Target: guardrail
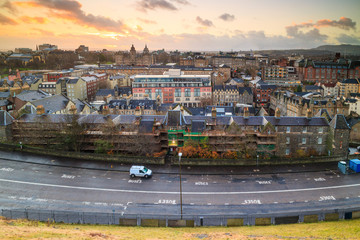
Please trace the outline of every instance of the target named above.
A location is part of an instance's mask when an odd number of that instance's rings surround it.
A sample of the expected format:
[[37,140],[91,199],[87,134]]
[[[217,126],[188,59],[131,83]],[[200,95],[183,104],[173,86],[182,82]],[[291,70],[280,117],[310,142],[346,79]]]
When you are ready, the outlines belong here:
[[110,225],[133,226],[156,227],[186,227],[209,226],[224,226],[265,225],[297,223],[311,223],[321,221],[335,221],[345,219],[351,219],[360,218],[360,208],[354,208],[352,209],[339,209],[315,211],[294,212],[274,213],[264,214],[242,215],[182,215],[182,219],[180,215],[162,215],[130,214],[110,213],[88,212],[59,211],[32,209],[1,209],[1,216],[10,219],[25,219],[46,222],[66,223],[75,224],[93,224]]

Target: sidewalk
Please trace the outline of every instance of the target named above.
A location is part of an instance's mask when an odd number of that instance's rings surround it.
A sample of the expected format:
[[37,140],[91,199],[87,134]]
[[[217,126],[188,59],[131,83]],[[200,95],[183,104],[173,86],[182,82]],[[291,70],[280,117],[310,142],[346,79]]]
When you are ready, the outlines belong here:
[[[250,175],[286,173],[299,172],[315,172],[333,170],[337,170],[337,162],[330,162],[328,163],[305,164],[295,165],[290,165],[254,166],[181,166],[182,174],[195,175]],[[128,172],[131,166],[130,164],[112,163],[93,161],[86,161],[77,159],[65,158],[60,158],[49,156],[29,154],[30,153],[12,152],[0,151],[0,163],[2,159],[6,160],[53,166],[79,168],[93,170],[118,171],[123,172]],[[152,169],[154,173],[169,174],[179,174],[179,165],[151,165],[147,164],[145,159],[144,165]]]

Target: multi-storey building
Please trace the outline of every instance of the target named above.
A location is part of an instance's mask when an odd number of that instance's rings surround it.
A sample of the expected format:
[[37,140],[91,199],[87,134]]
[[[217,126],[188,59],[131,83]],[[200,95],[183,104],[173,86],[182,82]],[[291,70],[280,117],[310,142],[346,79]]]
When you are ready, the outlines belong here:
[[211,80],[210,75],[184,75],[177,69],[167,71],[164,75],[136,75],[132,84],[133,99],[145,99],[147,98],[153,100],[160,99],[161,103],[183,103],[184,106],[193,107],[199,106],[202,98],[211,98],[212,89],[211,88]]
[[60,71],[58,72],[52,72],[44,73],[43,76],[43,81],[48,82],[57,82],[57,80],[63,77],[69,77],[71,76],[71,72],[69,71]]
[[244,57],[224,56],[213,56],[211,59],[211,64],[215,67],[219,67],[222,65],[226,65],[231,67],[232,68],[238,68],[253,67],[257,68],[259,66],[258,61],[254,58]]
[[313,116],[314,115],[325,108],[331,117],[333,117],[337,114],[342,114],[346,116],[349,114],[349,106],[343,98],[339,99],[335,98],[324,98],[320,96],[316,93],[294,93],[287,91],[279,91],[272,93],[270,101],[270,106],[271,112],[274,112],[277,107],[280,112],[281,116],[306,116],[309,110]]
[[38,90],[41,90],[48,93],[53,95],[56,94],[60,94],[61,92],[61,87],[60,83],[56,82],[43,82],[38,85]]
[[115,55],[115,61],[117,65],[125,65],[136,66],[134,65],[143,66],[148,66],[152,64],[153,64],[153,59],[147,47],[147,45],[146,44],[142,54],[137,54],[134,45],[132,45],[129,53],[121,52]]
[[87,82],[82,78],[70,77],[72,78],[66,78],[66,95],[69,99],[73,100],[77,99],[82,100],[89,99],[87,86]]
[[213,103],[217,105],[232,105],[238,103],[239,101],[240,96],[238,87],[233,85],[215,85],[213,91]]
[[351,96],[349,95],[352,93],[360,93],[360,80],[359,78],[357,79],[346,79],[344,80],[340,83],[339,96],[346,97],[346,98]]
[[271,66],[263,67],[262,72],[262,79],[265,80],[269,79],[272,80],[287,79],[288,77],[288,68],[286,67],[281,66],[277,65],[273,65]]
[[324,83],[326,84],[321,84],[321,86],[323,89],[323,95],[325,96],[334,97],[338,97],[339,95],[339,93],[340,83],[326,83],[328,84]]
[[[99,139],[111,143],[111,150],[121,153],[126,152],[148,154],[165,150],[171,150],[175,151],[184,146],[184,143],[190,139],[205,140],[211,151],[221,154],[229,151],[242,153],[240,160],[249,158],[256,159],[256,156],[297,157],[324,155],[346,158],[348,149],[350,129],[343,115],[337,115],[329,121],[323,117],[280,117],[278,112],[273,116],[250,116],[245,109],[244,116],[217,116],[216,111],[210,116],[199,116],[183,115],[181,110],[173,110],[164,115],[86,115],[82,116],[76,115],[71,116],[47,114],[39,111],[40,115],[26,114],[12,124],[12,138],[14,142],[21,142],[31,145],[43,146],[61,144],[61,138],[71,126],[74,121],[78,123],[76,131],[81,131],[82,135],[77,137],[76,143],[78,150],[87,151],[95,151],[96,147],[94,143]],[[86,127],[86,130],[82,130],[82,126]]]
[[323,83],[336,83],[340,80],[348,78],[360,78],[360,61],[353,61],[340,59],[335,62],[325,62],[308,60],[304,60],[299,63],[297,69],[302,76],[304,81],[307,81]]
[[89,100],[89,101],[94,99],[97,91],[99,89],[97,81],[97,78],[94,76],[85,76],[80,78],[85,82],[86,86],[86,90],[87,100]]
[[276,89],[277,87],[278,86],[274,85],[263,84],[258,86],[254,89],[254,96],[255,104],[259,107],[269,107],[270,103],[270,96]]

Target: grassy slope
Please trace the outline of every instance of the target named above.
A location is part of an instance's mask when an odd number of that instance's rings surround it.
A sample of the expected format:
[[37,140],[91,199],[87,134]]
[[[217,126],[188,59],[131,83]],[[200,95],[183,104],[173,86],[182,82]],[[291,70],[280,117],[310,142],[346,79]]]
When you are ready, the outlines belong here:
[[0,219],[0,239],[4,240],[11,239],[107,239],[147,239],[151,240],[160,239],[212,239],[216,240],[227,239],[312,239],[360,239],[360,219],[343,221],[314,223],[310,224],[301,224],[270,226],[263,226],[226,227],[177,228],[154,228],[132,227],[85,225],[55,224],[42,223],[23,220],[8,220]]

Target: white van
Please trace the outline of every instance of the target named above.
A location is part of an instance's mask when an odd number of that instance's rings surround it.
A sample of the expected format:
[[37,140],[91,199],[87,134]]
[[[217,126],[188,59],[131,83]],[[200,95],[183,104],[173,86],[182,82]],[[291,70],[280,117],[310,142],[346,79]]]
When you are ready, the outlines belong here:
[[152,176],[152,170],[149,169],[143,166],[132,166],[130,169],[130,175],[133,179],[136,175],[136,177],[141,177],[148,178]]

